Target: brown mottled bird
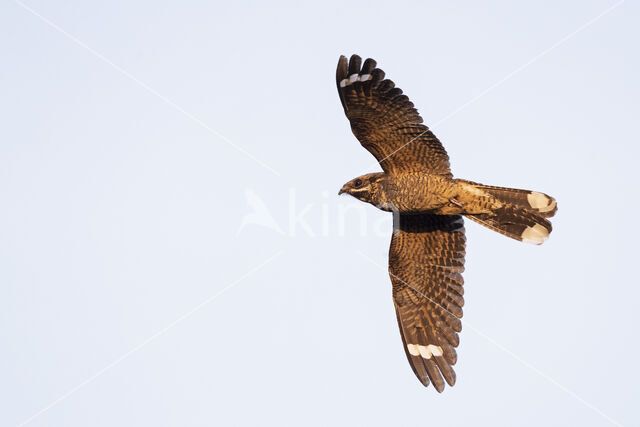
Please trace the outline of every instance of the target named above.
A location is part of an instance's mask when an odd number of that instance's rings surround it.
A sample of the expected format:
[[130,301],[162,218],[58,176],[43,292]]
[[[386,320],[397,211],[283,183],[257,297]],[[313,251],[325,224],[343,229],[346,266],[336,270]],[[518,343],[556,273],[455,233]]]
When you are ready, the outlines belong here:
[[372,153],[381,165],[383,172],[366,174],[347,182],[340,191],[386,211],[392,211],[396,217],[389,255],[389,268],[397,317],[405,352],[415,374],[426,387],[431,381],[438,392],[444,391],[445,381],[452,387],[457,379],[452,366],[456,364],[463,305],[463,278],[465,247],[464,216],[502,234],[521,241],[542,244],[553,228],[547,218],[552,217],[557,209],[556,201],[548,195],[532,191],[490,186],[453,178],[447,153],[440,142],[428,128],[407,96],[388,79],[372,58],[362,62],[360,56],[354,55],[349,60],[341,55],[337,66],[336,81],[340,98],[354,135],[367,150]]

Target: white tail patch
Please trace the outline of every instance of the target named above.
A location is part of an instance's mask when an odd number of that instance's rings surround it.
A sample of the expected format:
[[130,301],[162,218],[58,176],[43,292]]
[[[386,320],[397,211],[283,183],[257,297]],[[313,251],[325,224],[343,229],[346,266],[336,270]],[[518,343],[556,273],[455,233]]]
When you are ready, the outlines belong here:
[[549,234],[548,230],[540,224],[535,224],[534,226],[530,226],[525,229],[522,233],[521,237],[524,242],[530,243],[538,245],[541,244],[548,238]]
[[422,358],[429,359],[433,356],[439,357],[443,355],[443,351],[441,347],[430,344],[426,346],[414,344],[408,344],[407,348],[409,352],[412,356],[421,356]]
[[552,198],[549,197],[544,194],[538,192],[532,191],[527,197],[528,202],[533,209],[536,209],[542,213],[552,211],[556,206],[556,201]]

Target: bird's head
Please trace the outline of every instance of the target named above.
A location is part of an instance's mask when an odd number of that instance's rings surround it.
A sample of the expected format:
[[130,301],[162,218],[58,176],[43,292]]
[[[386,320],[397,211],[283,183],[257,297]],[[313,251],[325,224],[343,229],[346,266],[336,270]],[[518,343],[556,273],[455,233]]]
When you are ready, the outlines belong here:
[[375,205],[380,203],[380,198],[382,194],[382,180],[385,174],[381,173],[372,173],[370,174],[362,175],[350,181],[343,185],[338,194],[340,195],[346,193],[362,201],[374,204]]

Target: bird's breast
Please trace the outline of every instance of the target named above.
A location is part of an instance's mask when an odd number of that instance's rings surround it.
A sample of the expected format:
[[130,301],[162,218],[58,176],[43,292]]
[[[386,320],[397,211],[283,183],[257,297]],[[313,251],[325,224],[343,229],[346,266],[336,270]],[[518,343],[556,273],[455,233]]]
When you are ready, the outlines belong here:
[[387,202],[394,206],[396,210],[402,213],[414,213],[432,211],[439,209],[448,203],[450,198],[453,197],[454,189],[453,181],[448,178],[438,176],[423,174],[413,174],[394,177],[388,180],[386,188]]

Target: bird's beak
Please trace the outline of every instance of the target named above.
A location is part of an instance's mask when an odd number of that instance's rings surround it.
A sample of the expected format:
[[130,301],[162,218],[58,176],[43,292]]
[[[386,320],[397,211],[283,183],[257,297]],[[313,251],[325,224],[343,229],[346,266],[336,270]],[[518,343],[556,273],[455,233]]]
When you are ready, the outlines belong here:
[[345,185],[339,190],[338,195],[340,195],[344,193],[348,192],[346,187],[348,186]]

